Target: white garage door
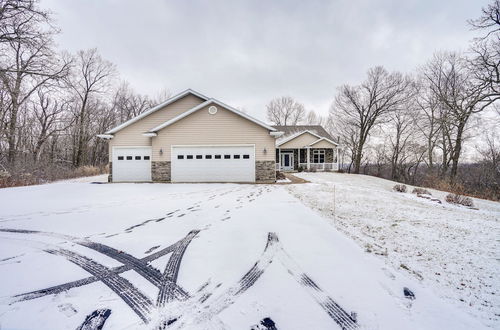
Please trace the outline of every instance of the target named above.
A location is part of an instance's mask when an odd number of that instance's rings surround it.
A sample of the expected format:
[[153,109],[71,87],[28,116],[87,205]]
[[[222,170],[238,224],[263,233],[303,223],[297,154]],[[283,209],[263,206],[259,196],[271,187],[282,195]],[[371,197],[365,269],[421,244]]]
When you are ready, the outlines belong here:
[[172,182],[255,182],[255,150],[254,146],[198,146],[194,147],[178,146],[172,146],[172,166],[171,170]]
[[151,147],[138,147],[134,148],[130,147],[113,147],[112,174],[112,178],[113,182],[128,182],[133,181],[138,182],[151,181]]

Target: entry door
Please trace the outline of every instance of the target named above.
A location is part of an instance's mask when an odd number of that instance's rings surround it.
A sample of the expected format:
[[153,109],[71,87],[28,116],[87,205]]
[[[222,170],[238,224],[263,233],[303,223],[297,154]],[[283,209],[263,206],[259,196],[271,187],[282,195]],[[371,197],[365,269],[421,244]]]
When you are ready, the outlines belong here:
[[294,160],[293,153],[281,153],[281,168],[284,170],[293,170],[294,168]]
[[171,158],[172,166],[172,182],[255,182],[255,150],[254,146],[238,146],[236,145],[216,146],[205,145],[207,146],[173,146]]

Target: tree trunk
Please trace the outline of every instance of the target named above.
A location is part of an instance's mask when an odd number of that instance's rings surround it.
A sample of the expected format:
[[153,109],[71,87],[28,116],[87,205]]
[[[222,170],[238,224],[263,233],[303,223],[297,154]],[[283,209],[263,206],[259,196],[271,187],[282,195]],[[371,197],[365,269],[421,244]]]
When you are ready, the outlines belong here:
[[457,173],[458,169],[458,165],[461,152],[462,144],[462,139],[463,133],[465,126],[465,122],[461,121],[457,128],[457,133],[455,141],[455,147],[453,150],[452,156],[451,157],[452,165],[450,173],[450,181],[453,183],[455,180]]

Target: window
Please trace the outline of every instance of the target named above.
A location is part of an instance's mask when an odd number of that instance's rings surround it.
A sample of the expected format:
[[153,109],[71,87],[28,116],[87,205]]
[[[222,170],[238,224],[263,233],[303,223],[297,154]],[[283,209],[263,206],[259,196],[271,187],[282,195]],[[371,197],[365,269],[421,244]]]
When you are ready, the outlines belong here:
[[231,155],[224,155],[224,159],[230,159],[231,157]]
[[141,156],[135,156],[135,160],[141,160]]
[[196,159],[201,159],[204,157],[201,155],[196,155]]
[[186,158],[189,159],[193,159],[193,155],[187,155]]
[[212,155],[205,155],[205,159],[212,159]]
[[221,155],[215,155],[214,158],[217,159],[221,159]]
[[127,156],[126,158],[127,160],[131,160],[134,158],[131,156]]
[[184,155],[177,155],[177,159],[184,159]]
[[246,154],[244,154],[243,157],[243,159],[249,159],[250,157],[250,155]]
[[313,150],[313,155],[312,162],[315,163],[324,163],[325,161],[325,150]]
[[122,156],[118,156],[118,160],[124,160],[124,157]]
[[233,155],[233,159],[240,159],[240,155]]
[[150,156],[145,156],[144,155],[143,160],[150,160]]

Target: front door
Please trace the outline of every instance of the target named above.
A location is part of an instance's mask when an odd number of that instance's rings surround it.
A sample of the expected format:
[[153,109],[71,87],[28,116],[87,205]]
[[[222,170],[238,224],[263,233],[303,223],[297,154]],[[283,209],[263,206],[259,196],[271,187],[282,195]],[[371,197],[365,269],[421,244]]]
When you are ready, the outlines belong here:
[[294,170],[294,164],[293,153],[281,153],[281,169],[284,170]]

